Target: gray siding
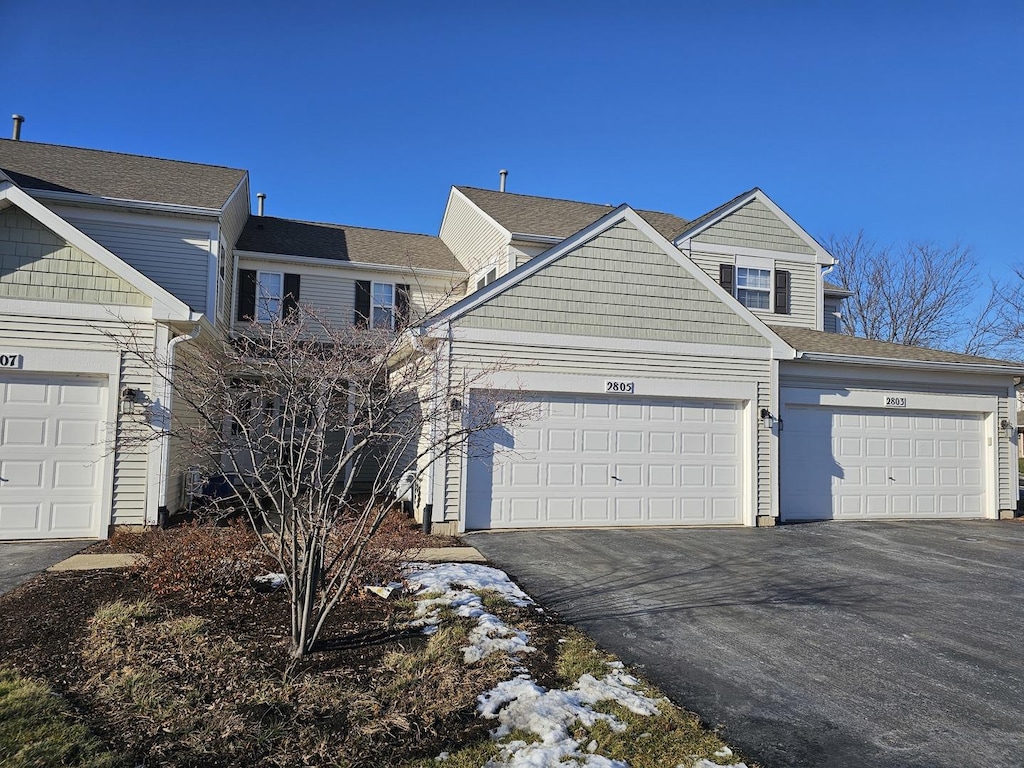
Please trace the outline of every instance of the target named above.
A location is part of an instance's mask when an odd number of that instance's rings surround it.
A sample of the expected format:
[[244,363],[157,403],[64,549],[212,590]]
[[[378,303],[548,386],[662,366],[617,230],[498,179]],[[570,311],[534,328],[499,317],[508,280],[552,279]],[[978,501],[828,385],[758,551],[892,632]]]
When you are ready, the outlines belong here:
[[17,208],[12,207],[0,212],[0,296],[64,302],[78,302],[124,306],[151,306],[151,300],[121,278]]
[[[766,311],[751,310],[767,323],[794,326],[817,330],[817,310],[818,296],[817,275],[819,269],[817,265],[803,262],[789,261],[780,258],[774,260],[774,268],[789,271],[791,282],[791,313],[787,315],[777,314]],[[691,260],[715,281],[719,280],[719,265],[724,264],[736,264],[736,257],[727,255],[695,252],[690,255]]]
[[64,217],[76,227],[198,312],[206,312],[210,257],[210,231],[201,228],[152,226]]
[[1018,498],[1018,489],[1015,445],[998,426],[1003,420],[1007,420],[1012,424],[1016,423],[1015,416],[1013,410],[1016,406],[1016,399],[1004,396],[1000,398],[996,420],[998,439],[997,457],[999,478],[998,487],[998,509],[1003,510],[1016,510]]
[[459,192],[452,190],[439,236],[470,275],[469,290],[475,287],[476,273],[497,267],[500,275],[507,271],[507,250],[509,235],[464,198]]
[[[0,345],[11,347],[47,348],[85,350],[122,350],[128,346],[130,338],[143,349],[153,349],[153,325],[148,323],[124,323],[113,320],[82,320],[33,316],[0,315]],[[112,522],[116,525],[144,525],[147,485],[147,447],[137,439],[151,433],[137,424],[138,417],[119,415],[117,427],[118,448],[114,456],[113,506]],[[135,356],[122,351],[120,386],[137,388],[152,395],[153,371]],[[115,391],[108,393],[108,397],[118,397]]]
[[441,279],[426,280],[414,274],[404,275],[348,268],[277,262],[247,258],[240,258],[239,269],[250,269],[300,274],[300,301],[317,312],[331,324],[339,327],[352,325],[355,305],[355,280],[364,280],[410,284],[410,310],[413,320],[420,319],[461,298],[461,291],[454,285]]
[[[458,341],[454,344],[453,364],[460,370],[483,371],[500,369],[504,372],[522,370],[532,373],[549,373],[593,375],[601,371],[630,371],[631,375],[679,381],[679,398],[687,397],[686,382],[711,382],[754,383],[757,390],[757,408],[770,407],[770,362],[663,353],[582,349],[568,349],[552,345],[511,345],[502,343]],[[757,479],[756,498],[756,515],[771,515],[771,488],[770,433],[758,428],[754,474]],[[463,459],[461,452],[455,452],[445,461],[445,521],[458,520],[461,503],[461,490]]]
[[723,245],[731,245],[811,255],[815,252],[763,203],[755,199],[693,238],[695,243],[713,243]]
[[840,320],[837,316],[840,306],[840,301],[825,299],[823,307],[823,331],[833,333],[839,333],[841,329]]
[[622,338],[767,347],[768,342],[690,274],[628,222],[623,222],[569,253],[459,319],[456,324],[464,327]]
[[[225,280],[224,293],[220,298],[220,305],[218,309],[219,320],[225,325],[230,326],[233,303],[235,270],[234,247],[250,213],[249,187],[246,181],[230,200],[221,217],[221,237],[226,246],[223,256],[224,260]],[[218,270],[223,265],[218,264]]]

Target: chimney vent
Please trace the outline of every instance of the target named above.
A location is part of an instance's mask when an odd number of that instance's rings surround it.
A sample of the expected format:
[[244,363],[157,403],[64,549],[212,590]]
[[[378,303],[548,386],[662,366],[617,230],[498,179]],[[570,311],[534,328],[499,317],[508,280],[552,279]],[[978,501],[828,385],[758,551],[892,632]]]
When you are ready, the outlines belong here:
[[262,192],[257,192],[258,208],[258,216],[263,217],[264,215],[265,202],[267,195]]
[[499,189],[500,192],[506,192],[506,182],[508,174],[508,170],[503,169],[499,171],[500,180]]
[[25,119],[22,115],[14,114],[12,117],[13,123],[12,140],[19,141],[21,133],[21,126]]

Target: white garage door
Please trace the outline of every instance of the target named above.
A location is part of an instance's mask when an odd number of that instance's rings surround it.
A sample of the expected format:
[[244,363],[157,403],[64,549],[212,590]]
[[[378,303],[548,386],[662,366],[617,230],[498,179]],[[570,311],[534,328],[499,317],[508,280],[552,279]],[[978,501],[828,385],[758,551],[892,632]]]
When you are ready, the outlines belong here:
[[874,409],[839,409],[809,406],[788,406],[783,414],[784,428],[781,438],[781,514],[783,520],[850,519],[892,519],[984,516],[984,423],[981,415],[921,411],[896,413]]
[[2,374],[0,380],[0,539],[68,538],[100,536],[101,503],[105,456],[102,443],[106,416],[106,389],[101,381],[85,378]]
[[732,524],[742,523],[742,492],[741,409],[738,403],[630,398],[615,399],[537,394],[526,399],[537,407],[537,418],[508,432],[478,435],[469,448],[467,484],[467,528],[474,529],[513,527],[577,527],[655,525]]

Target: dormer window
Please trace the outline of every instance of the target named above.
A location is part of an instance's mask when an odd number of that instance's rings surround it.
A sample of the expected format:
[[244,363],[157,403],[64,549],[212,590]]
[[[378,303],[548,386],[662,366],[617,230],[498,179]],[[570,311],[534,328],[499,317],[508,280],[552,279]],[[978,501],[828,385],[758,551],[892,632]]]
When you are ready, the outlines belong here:
[[719,264],[719,284],[742,304],[751,310],[773,312],[777,314],[790,314],[790,271],[777,269],[773,261],[765,259],[757,260],[738,257],[736,264],[726,263]]
[[752,309],[771,310],[771,270],[746,267],[736,267],[736,296],[743,305]]

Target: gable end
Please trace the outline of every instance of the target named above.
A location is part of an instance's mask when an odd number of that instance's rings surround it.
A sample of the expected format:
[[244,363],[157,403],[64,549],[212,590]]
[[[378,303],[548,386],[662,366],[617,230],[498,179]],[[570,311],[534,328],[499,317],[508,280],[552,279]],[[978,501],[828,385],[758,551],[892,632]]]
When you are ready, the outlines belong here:
[[809,255],[813,255],[815,251],[767,206],[756,198],[751,200],[729,215],[702,231],[693,238],[694,243],[710,243],[720,245],[753,248]]

